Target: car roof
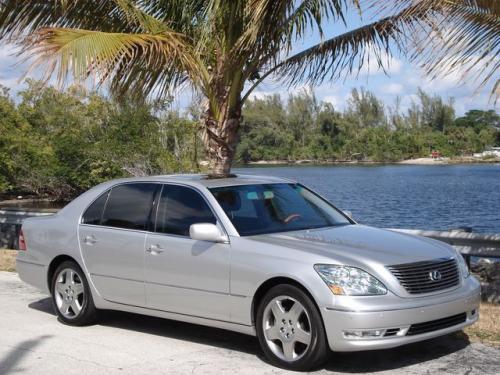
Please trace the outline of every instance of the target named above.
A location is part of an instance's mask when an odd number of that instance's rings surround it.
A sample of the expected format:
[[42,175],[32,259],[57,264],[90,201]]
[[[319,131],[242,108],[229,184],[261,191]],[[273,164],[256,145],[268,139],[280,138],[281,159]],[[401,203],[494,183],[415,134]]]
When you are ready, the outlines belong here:
[[177,174],[173,175],[163,175],[143,177],[127,178],[110,181],[115,183],[120,182],[124,183],[129,182],[166,182],[179,183],[196,186],[203,186],[208,188],[241,185],[261,184],[278,183],[290,183],[294,181],[284,178],[270,176],[250,175],[240,174],[225,178],[212,178],[205,174]]

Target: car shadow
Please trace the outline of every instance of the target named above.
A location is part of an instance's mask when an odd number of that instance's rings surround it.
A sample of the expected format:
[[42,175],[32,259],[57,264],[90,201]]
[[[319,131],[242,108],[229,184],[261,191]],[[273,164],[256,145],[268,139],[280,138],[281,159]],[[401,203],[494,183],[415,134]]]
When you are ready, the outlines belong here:
[[[126,312],[106,310],[100,310],[97,325],[119,328],[119,329],[132,330],[148,334],[213,346],[221,348],[243,352],[256,355],[263,360],[263,356],[260,352],[257,338],[225,330],[177,321]],[[27,305],[33,309],[56,316],[50,298],[45,298],[34,302]]]
[[453,353],[463,349],[470,344],[468,336],[462,332],[458,332],[436,338],[391,349],[386,349],[373,351],[333,353],[330,359],[327,363],[324,368],[330,371],[356,374],[354,373],[377,372],[401,369],[408,366],[425,363]]
[[[118,311],[100,311],[98,325],[134,331],[207,345],[256,355],[260,360],[267,362],[260,349],[257,338],[225,330],[160,318]],[[345,373],[357,373],[376,372],[400,369],[409,366],[434,360],[465,348],[470,344],[468,337],[463,333],[455,333],[437,338],[392,349],[373,351],[342,353],[332,353],[328,362],[321,368],[330,371]],[[30,308],[55,316],[50,298],[45,298],[28,304]]]

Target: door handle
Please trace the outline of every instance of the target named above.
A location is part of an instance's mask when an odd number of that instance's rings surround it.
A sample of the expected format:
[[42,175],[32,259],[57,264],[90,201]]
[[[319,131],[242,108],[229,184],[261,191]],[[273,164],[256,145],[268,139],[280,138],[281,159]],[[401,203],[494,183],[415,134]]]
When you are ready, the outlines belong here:
[[153,255],[157,255],[162,253],[163,251],[161,246],[157,244],[152,244],[146,249],[146,253],[147,252]]
[[88,245],[92,245],[98,242],[94,235],[86,235],[84,239],[84,243]]

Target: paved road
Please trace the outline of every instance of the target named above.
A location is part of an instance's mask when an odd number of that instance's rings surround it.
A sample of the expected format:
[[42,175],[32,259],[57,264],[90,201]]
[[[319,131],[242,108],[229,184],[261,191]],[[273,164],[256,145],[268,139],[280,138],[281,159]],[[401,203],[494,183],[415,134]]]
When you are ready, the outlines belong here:
[[[0,374],[104,374],[218,374],[281,374],[286,372],[267,364],[261,356],[256,339],[242,335],[215,329],[126,313],[106,312],[98,325],[79,328],[59,324],[51,309],[50,300],[44,295],[21,282],[15,273],[0,272]],[[333,354],[330,362],[315,374],[346,374],[365,373],[388,374],[500,374],[500,350],[476,343],[471,344],[464,338],[447,336],[442,338],[387,351],[343,354]]]

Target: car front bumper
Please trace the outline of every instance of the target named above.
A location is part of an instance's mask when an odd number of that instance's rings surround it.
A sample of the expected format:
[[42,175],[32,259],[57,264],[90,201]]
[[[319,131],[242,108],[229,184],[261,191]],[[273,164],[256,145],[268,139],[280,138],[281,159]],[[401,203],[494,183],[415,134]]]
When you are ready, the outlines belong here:
[[[390,308],[384,310],[380,308],[380,299],[377,303],[375,311],[368,302],[364,310],[357,298],[356,311],[346,311],[345,303],[340,307],[325,307],[321,309],[330,348],[334,351],[358,351],[391,348],[436,337],[460,330],[476,322],[479,316],[480,290],[479,282],[470,276],[459,289],[448,293],[430,298],[400,299],[401,303],[397,309],[391,304]],[[414,328],[422,327],[421,323],[429,323],[424,326],[432,330],[421,333]],[[454,317],[465,313],[464,318],[457,321],[452,319],[450,323],[443,319]],[[372,298],[386,298],[386,295]],[[359,337],[364,333],[370,336]],[[441,323],[448,322],[448,325]]]

